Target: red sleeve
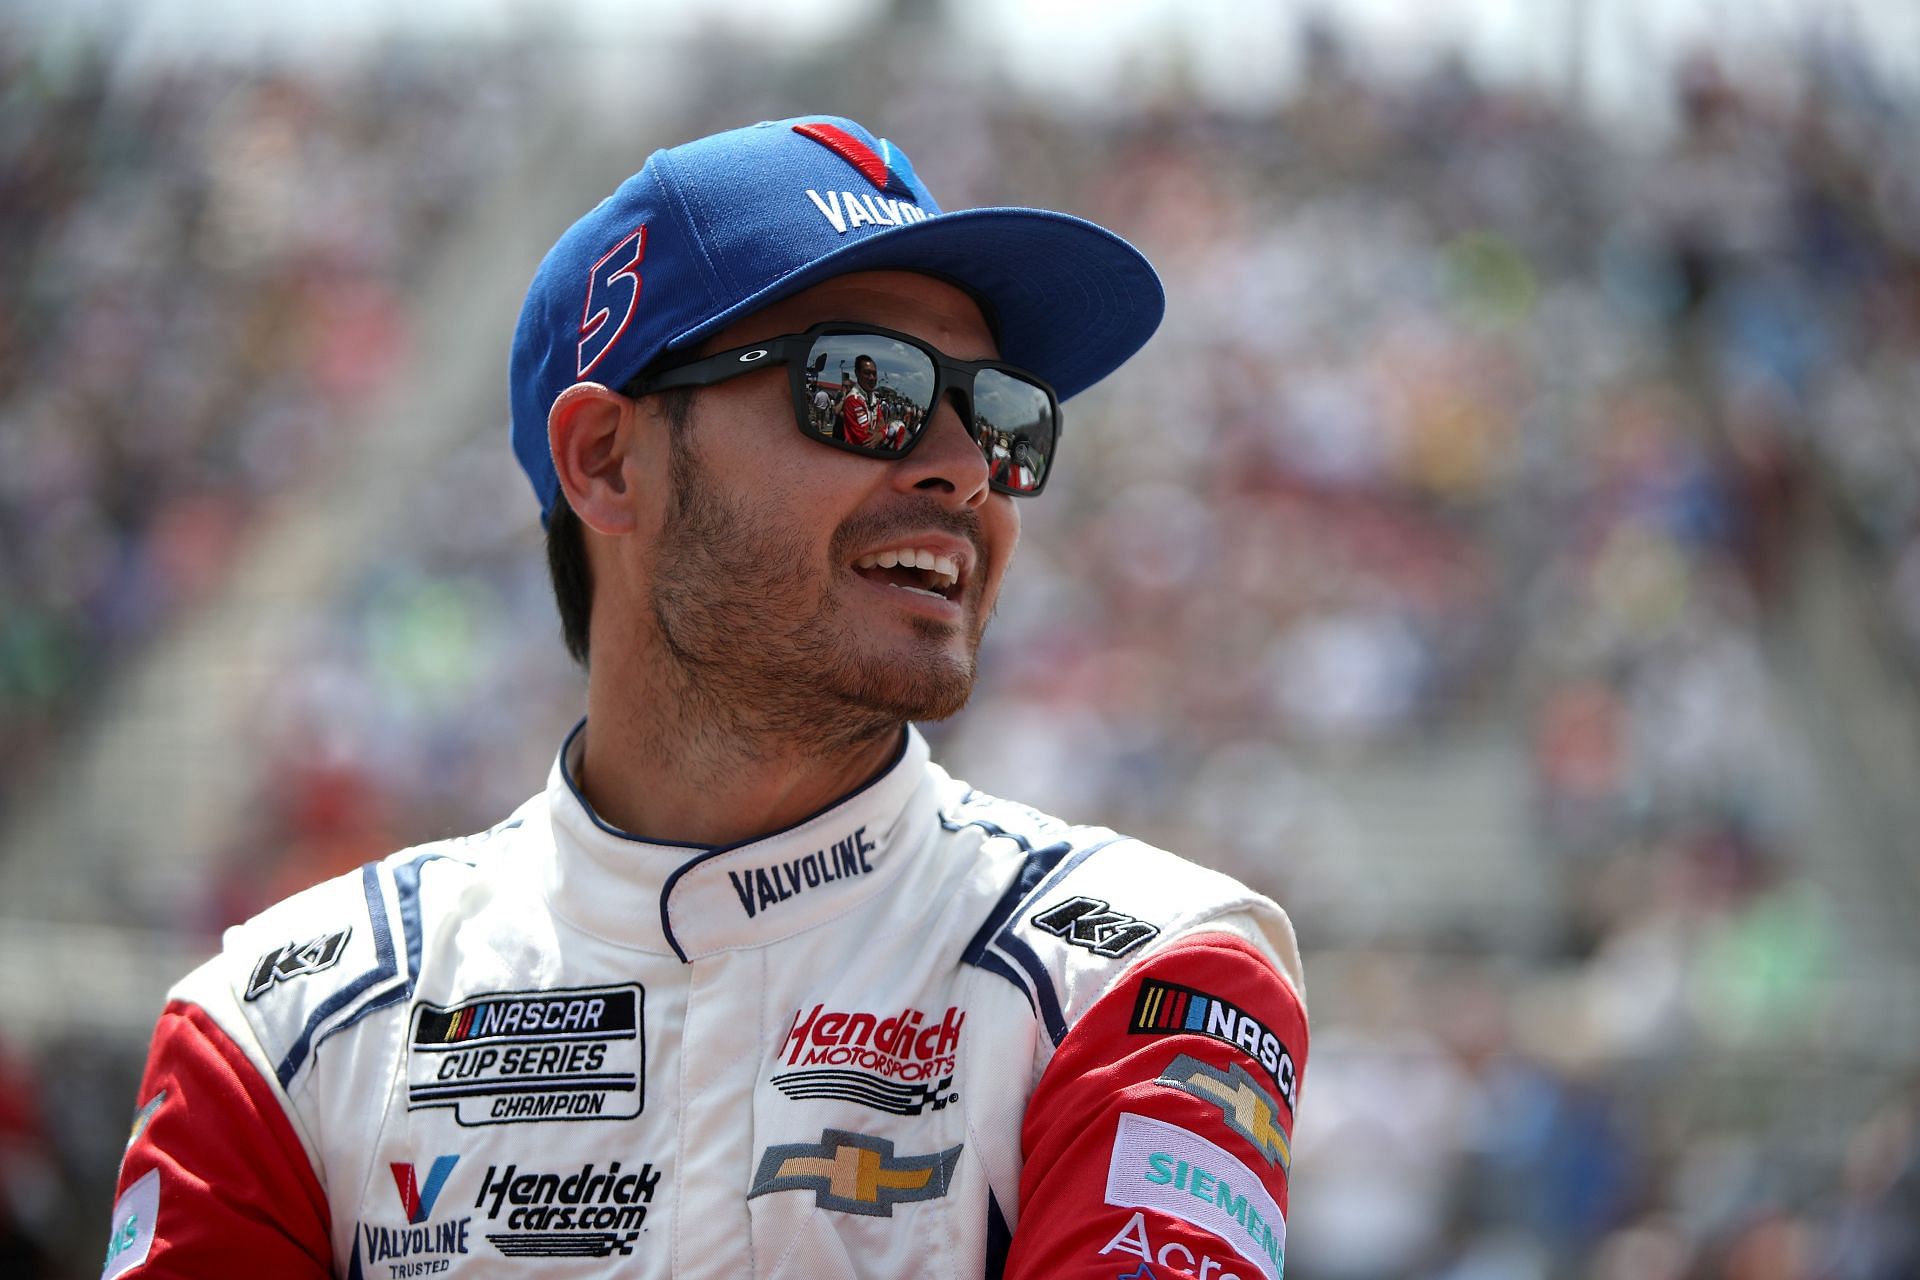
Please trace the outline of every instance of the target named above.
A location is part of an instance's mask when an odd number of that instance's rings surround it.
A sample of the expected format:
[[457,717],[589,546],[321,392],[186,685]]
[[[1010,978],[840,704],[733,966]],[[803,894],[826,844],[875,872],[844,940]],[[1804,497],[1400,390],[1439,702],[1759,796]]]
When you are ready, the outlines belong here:
[[863,397],[850,392],[843,402],[843,432],[846,440],[852,443],[864,445],[870,442],[873,434],[871,413]]
[[274,1093],[241,1049],[201,1008],[177,1001],[169,1004],[157,1024],[139,1098],[141,1109],[119,1174],[119,1187],[104,1277],[202,1277],[227,1274],[303,1278],[331,1275],[330,1217],[326,1200],[304,1148]]
[[1269,960],[1237,937],[1212,934],[1181,941],[1133,969],[1070,1030],[1038,1083],[1023,1124],[1019,1215],[1006,1273],[1008,1280],[1042,1277],[1191,1277],[1207,1280],[1279,1280],[1282,1271],[1291,1141],[1307,1046],[1306,1014],[1298,996]]

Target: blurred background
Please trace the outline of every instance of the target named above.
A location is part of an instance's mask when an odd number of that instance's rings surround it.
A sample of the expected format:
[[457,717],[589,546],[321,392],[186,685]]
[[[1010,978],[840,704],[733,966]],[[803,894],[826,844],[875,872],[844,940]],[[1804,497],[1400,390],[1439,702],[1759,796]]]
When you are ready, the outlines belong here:
[[531,499],[506,447],[505,352],[521,289],[558,231],[660,146],[763,118],[841,111],[901,144],[946,206],[1029,202],[1093,217],[1136,241],[1166,276],[1168,323],[1133,364],[1068,406],[1067,465],[1035,504],[971,708],[929,733],[948,766],[980,787],[1137,834],[1233,872],[1289,907],[1306,953],[1315,1035],[1297,1144],[1288,1271],[1293,1280],[1889,1280],[1920,1275],[1920,7],[1905,2],[1074,3],[1057,0],[838,0],[800,5],[448,4],[13,1],[0,31],[0,1275],[95,1275],[145,1043],[167,986],[267,901],[406,844],[486,827],[536,789],[583,696],[557,637]]

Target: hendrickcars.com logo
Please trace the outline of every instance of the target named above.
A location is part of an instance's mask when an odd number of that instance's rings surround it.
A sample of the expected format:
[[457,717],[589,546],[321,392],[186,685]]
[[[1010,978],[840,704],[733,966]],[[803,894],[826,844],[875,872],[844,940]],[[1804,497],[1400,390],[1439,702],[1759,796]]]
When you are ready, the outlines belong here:
[[603,1169],[594,1161],[566,1173],[524,1171],[517,1165],[489,1166],[473,1207],[485,1208],[488,1221],[487,1241],[503,1255],[514,1257],[609,1257],[616,1253],[630,1256],[662,1174],[650,1162],[631,1170],[615,1159]]

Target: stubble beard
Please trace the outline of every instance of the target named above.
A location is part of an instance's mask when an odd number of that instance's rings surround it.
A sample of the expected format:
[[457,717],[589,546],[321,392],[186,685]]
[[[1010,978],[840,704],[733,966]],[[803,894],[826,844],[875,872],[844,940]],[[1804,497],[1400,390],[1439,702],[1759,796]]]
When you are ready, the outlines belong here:
[[[907,720],[941,720],[962,709],[971,691],[985,618],[980,614],[960,659],[951,652],[951,627],[921,617],[908,620],[920,642],[904,653],[869,650],[833,582],[815,583],[804,571],[811,558],[804,537],[719,494],[695,457],[691,441],[676,441],[671,467],[674,493],[656,564],[653,617],[672,665],[669,694],[685,701],[687,728],[712,749],[832,757],[896,731]],[[894,528],[941,528],[978,543],[978,519],[935,507],[852,520],[835,531],[828,556],[833,571]]]

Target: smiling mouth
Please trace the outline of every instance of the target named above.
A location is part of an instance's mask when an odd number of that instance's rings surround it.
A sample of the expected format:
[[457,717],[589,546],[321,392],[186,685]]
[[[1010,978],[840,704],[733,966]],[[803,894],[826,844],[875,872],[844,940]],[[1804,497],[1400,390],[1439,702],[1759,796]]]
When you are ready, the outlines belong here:
[[856,573],[871,581],[936,599],[951,600],[959,595],[960,570],[957,560],[928,550],[910,548],[884,551],[860,557],[852,564]]

